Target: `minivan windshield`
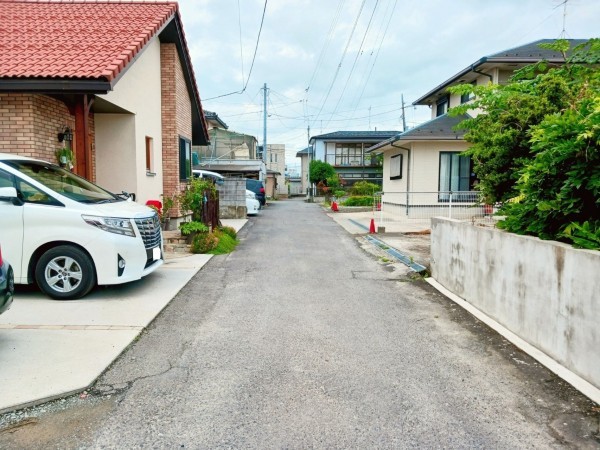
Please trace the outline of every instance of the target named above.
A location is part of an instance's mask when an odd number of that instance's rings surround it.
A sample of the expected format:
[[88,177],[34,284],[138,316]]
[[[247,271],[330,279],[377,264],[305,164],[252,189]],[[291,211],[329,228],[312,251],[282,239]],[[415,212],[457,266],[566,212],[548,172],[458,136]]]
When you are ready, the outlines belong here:
[[53,191],[71,199],[83,203],[105,203],[123,201],[123,199],[64,169],[51,164],[39,161],[21,160],[5,160],[4,163],[24,174]]

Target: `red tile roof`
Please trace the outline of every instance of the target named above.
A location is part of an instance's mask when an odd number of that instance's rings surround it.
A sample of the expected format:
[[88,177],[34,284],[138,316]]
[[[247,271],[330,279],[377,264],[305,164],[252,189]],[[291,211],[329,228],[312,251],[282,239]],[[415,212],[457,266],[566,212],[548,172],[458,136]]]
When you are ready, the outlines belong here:
[[176,2],[135,2],[113,1],[57,0],[0,0],[0,78],[62,78],[114,80],[123,69],[156,33],[177,14],[178,6]]

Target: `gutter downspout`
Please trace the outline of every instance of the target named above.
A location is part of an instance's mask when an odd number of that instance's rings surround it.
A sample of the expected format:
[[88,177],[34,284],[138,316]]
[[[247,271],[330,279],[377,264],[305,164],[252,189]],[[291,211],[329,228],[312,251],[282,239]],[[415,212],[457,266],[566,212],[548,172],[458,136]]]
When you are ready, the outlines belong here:
[[490,80],[493,84],[493,81],[494,83],[493,76],[483,72],[476,69],[475,70],[475,65],[472,65],[471,67],[471,71],[478,74],[485,76],[490,78]]

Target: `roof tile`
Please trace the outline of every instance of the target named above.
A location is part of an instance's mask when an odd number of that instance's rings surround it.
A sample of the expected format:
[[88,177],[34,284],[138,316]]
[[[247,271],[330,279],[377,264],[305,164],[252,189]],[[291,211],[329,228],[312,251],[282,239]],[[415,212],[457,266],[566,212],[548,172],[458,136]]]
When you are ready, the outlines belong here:
[[177,12],[178,7],[176,2],[118,2],[103,0],[0,0],[0,78],[23,77],[81,78],[113,80],[144,46]]

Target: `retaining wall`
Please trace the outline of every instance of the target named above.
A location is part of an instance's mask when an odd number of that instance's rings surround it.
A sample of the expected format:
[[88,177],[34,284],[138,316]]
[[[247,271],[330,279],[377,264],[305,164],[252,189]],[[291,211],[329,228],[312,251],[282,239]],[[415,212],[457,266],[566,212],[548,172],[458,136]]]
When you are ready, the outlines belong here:
[[497,229],[480,227],[450,219],[434,218],[432,222],[431,247],[431,275],[441,284],[556,361],[600,390],[600,252],[576,249],[561,243],[507,233]]

